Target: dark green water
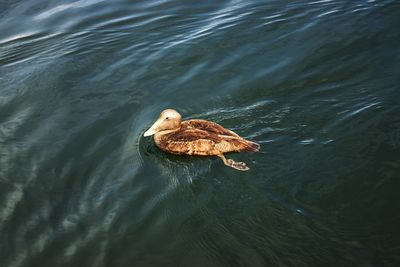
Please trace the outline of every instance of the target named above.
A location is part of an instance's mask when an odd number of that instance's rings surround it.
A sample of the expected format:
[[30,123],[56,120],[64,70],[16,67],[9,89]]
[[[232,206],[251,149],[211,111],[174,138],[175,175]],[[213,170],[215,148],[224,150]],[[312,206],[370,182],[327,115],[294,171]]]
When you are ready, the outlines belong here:
[[[112,1],[89,0],[69,1],[7,1],[0,2],[0,266],[297,266],[400,266],[400,85],[400,3],[396,1]],[[255,154],[231,154],[230,158],[246,162],[252,170],[240,172],[224,166],[219,159],[170,156],[158,150],[151,139],[141,135],[166,107],[176,108],[186,118],[202,118],[217,122],[262,145],[262,150]]]

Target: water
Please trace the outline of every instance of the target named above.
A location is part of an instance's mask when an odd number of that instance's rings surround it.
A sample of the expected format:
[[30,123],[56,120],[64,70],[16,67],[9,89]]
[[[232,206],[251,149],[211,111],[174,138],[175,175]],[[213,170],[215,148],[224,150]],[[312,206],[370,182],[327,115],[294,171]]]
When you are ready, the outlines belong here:
[[[400,98],[398,78],[400,74],[400,4],[396,1],[103,1],[98,0],[42,1],[1,1],[0,10],[0,266],[13,266],[400,266],[399,198],[400,156]],[[262,151],[254,154],[231,154],[231,158],[246,162],[251,171],[240,172],[224,166],[219,159],[171,156],[158,150],[151,139],[141,136],[163,109],[168,107],[176,108],[185,118],[202,118],[217,122],[262,145]]]

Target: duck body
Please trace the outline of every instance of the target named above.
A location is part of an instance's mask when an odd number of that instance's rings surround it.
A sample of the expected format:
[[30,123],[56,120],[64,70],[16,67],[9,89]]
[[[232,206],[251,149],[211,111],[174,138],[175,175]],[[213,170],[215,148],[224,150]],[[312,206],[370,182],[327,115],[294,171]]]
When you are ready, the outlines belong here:
[[154,140],[157,146],[162,150],[166,152],[178,155],[213,156],[218,156],[223,160],[225,165],[244,171],[249,169],[244,162],[234,162],[233,160],[225,158],[224,153],[233,152],[257,152],[260,148],[259,144],[246,140],[232,131],[227,129],[216,123],[210,121],[197,119],[181,121],[181,115],[174,110],[168,109],[160,113],[160,117],[144,135],[147,136],[154,134]]
[[223,127],[216,123],[204,120],[188,120],[181,123],[181,127],[177,130],[166,134],[158,133],[155,134],[154,139],[157,146],[162,150],[173,154],[184,155],[211,156],[219,155],[222,153],[247,151],[248,152],[255,152],[259,150],[259,145],[255,143],[245,140],[235,133]]

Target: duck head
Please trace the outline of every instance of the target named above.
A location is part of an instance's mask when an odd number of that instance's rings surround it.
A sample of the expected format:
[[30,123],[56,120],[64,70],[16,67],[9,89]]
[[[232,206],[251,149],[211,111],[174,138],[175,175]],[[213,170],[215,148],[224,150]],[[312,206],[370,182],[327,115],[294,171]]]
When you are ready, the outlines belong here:
[[181,122],[181,115],[176,111],[172,109],[167,109],[163,111],[162,111],[159,117],[155,123],[144,133],[144,136],[150,136],[155,134],[159,132],[165,131],[176,130],[180,128]]

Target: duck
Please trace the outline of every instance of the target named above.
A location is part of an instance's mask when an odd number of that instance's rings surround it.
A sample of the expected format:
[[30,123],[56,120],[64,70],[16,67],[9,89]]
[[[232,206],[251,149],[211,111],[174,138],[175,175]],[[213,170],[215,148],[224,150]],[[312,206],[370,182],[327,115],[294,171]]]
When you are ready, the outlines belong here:
[[260,148],[260,144],[245,139],[241,137],[233,131],[229,130],[214,122],[200,119],[194,119],[182,121],[182,117],[175,109],[166,109],[161,112],[159,117],[149,129],[144,134],[145,137],[154,136],[154,141],[157,147],[165,152],[177,155],[204,156],[216,156],[220,158],[225,165],[241,171],[246,171],[250,168],[243,162],[236,162],[231,159],[227,159],[224,154],[231,152],[258,152]]

